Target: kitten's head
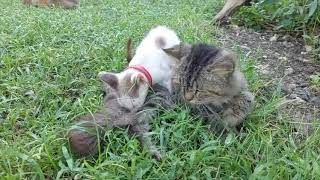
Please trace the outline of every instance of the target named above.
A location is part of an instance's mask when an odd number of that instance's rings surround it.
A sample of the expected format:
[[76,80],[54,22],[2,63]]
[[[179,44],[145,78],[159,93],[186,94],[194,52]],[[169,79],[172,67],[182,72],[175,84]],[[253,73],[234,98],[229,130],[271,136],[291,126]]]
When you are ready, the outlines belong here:
[[144,76],[140,73],[133,70],[126,70],[120,73],[100,72],[98,76],[99,76],[101,80],[105,83],[107,93],[111,93],[114,95],[118,102],[120,106],[125,108],[130,111],[136,108],[138,108],[142,106],[144,102],[148,92],[148,86],[149,88],[148,82]]
[[239,91],[238,84],[241,82],[237,82],[235,75],[237,71],[236,68],[236,59],[233,54],[223,49],[204,44],[189,45],[182,43],[176,46],[163,50],[168,54],[175,57],[175,61],[174,78],[179,79],[184,99],[193,104],[203,104],[217,100],[222,97],[234,94]]

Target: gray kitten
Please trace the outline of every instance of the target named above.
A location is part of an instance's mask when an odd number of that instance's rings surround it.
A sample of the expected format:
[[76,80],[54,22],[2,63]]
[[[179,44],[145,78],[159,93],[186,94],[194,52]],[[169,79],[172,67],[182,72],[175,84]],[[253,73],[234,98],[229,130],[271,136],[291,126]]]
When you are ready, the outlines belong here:
[[204,44],[189,45],[180,43],[180,44],[168,49],[164,49],[165,52],[176,58],[175,64],[173,70],[173,79],[172,77],[174,91],[183,101],[188,103],[194,110],[205,118],[211,126],[214,131],[221,131],[221,129],[229,129],[236,130],[235,127],[244,121],[246,116],[250,111],[254,103],[254,95],[248,90],[247,83],[243,75],[239,69],[237,60],[233,54],[227,50]]
[[120,105],[117,100],[119,97],[118,92],[119,84],[116,77],[111,74],[100,74],[100,78],[104,83],[104,90],[106,94],[103,108],[99,111],[95,113],[85,115],[80,117],[77,124],[69,131],[68,136],[72,151],[79,156],[89,156],[96,155],[99,150],[99,145],[103,145],[102,138],[107,130],[115,128],[128,128],[130,136],[136,136],[140,143],[141,148],[146,148],[157,160],[161,160],[161,154],[152,143],[150,138],[147,134],[149,131],[149,121],[157,114],[160,107],[168,108],[172,104],[170,100],[170,94],[168,90],[160,86],[156,85],[153,88],[155,92],[148,96],[142,107],[135,109],[128,109]]

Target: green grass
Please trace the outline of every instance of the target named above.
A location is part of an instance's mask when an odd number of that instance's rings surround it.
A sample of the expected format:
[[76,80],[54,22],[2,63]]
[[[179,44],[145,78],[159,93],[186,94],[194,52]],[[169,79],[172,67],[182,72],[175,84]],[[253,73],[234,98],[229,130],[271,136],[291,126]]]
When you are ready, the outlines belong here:
[[208,127],[196,118],[191,116],[186,108],[168,111],[151,123],[154,131],[152,136],[165,156],[162,162],[157,162],[145,152],[140,152],[136,140],[127,136],[125,131],[111,131],[104,137],[109,143],[105,145],[105,150],[95,159],[76,159],[71,155],[65,135],[77,116],[97,109],[102,103],[101,83],[96,77],[100,70],[121,71],[125,62],[125,45],[128,38],[133,36],[136,46],[150,28],[157,24],[166,25],[176,30],[183,41],[191,42],[220,43],[211,34],[220,32],[220,29],[209,24],[217,4],[221,5],[221,1],[212,0],[204,1],[188,1],[182,0],[168,1],[83,0],[79,10],[70,10],[23,7],[19,1],[1,0],[0,25],[0,179],[52,179],[56,178],[93,179],[266,179],[318,179],[320,174],[319,157],[319,124],[314,134],[298,145],[293,139],[293,125],[289,119],[278,119],[277,110],[282,101],[282,95],[276,87],[271,93],[264,90],[266,83],[261,80],[255,69],[255,60],[245,57],[239,52],[242,62],[242,67],[248,78],[252,90],[257,96],[256,108],[244,125],[244,133],[239,138],[231,134],[224,141],[208,132]]
[[316,73],[316,74],[310,76],[311,82],[312,84],[318,87],[320,87],[320,73]]

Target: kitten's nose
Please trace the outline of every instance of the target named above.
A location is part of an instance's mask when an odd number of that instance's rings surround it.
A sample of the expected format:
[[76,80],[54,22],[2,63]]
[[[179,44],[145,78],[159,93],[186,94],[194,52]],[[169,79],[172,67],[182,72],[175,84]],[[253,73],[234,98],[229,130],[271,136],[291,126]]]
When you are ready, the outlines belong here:
[[188,101],[192,100],[194,98],[194,94],[191,92],[187,92],[189,93],[185,93],[185,99]]

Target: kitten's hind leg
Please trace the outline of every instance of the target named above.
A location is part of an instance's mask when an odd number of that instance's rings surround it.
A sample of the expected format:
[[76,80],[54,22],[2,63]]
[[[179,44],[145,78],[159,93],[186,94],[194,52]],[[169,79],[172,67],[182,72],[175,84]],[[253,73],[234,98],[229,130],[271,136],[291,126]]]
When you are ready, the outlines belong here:
[[79,118],[77,123],[71,127],[68,133],[68,137],[70,146],[73,153],[80,157],[93,156],[94,156],[99,153],[97,152],[102,151],[104,142],[103,137],[106,131],[107,127],[107,120],[106,115],[100,112],[96,112],[98,113],[91,114],[91,113],[84,115],[80,117]]

